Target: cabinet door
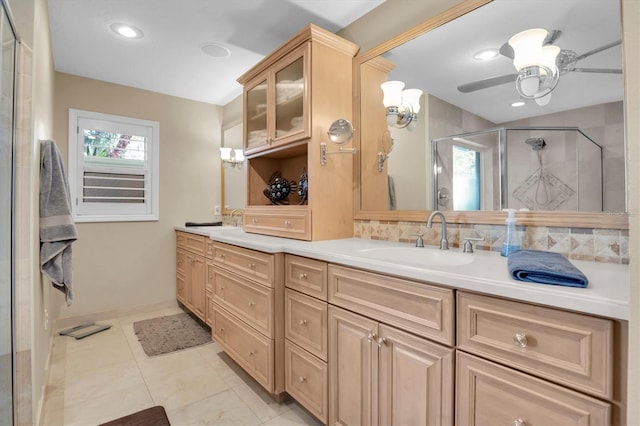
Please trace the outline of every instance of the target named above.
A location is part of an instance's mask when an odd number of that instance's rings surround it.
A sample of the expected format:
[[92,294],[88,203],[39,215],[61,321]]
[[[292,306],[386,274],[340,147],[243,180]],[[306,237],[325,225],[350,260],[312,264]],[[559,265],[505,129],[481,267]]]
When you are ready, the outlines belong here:
[[205,286],[205,265],[204,258],[200,256],[190,256],[189,263],[190,274],[189,272],[190,286],[190,296],[188,296],[191,310],[199,317],[204,320],[206,307]]
[[310,137],[308,106],[309,100],[307,79],[310,44],[306,43],[283,58],[273,69],[275,86],[274,99],[274,135],[273,146],[280,145]]
[[244,91],[245,133],[245,149],[246,153],[257,151],[269,146],[270,138],[268,133],[267,108],[268,90],[267,75],[265,74],[258,77],[246,85]]
[[517,426],[538,425],[611,425],[611,406],[607,403],[533,377],[465,353],[458,351],[457,358],[456,423],[461,426],[474,425],[513,425]]
[[379,423],[386,425],[453,425],[454,363],[453,349],[443,346],[384,325],[380,325],[377,343],[380,347],[379,360]]
[[329,305],[329,368],[330,372],[329,409],[329,424],[350,425],[370,425],[378,423],[377,412],[377,380],[378,346],[373,342],[377,335],[377,322]]

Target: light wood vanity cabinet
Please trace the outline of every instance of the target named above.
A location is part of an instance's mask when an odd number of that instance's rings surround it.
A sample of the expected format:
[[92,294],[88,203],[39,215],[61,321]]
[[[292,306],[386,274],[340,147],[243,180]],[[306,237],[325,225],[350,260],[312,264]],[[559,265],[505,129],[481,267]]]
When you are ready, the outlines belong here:
[[327,424],[328,418],[328,310],[326,288],[327,290],[327,263],[302,257],[287,254],[285,258],[285,333],[286,340],[285,353],[285,375],[286,391],[320,420]]
[[206,308],[207,304],[205,288],[205,237],[184,232],[176,231],[176,297],[181,303],[202,320],[206,322]]
[[[243,218],[243,229],[247,232],[305,240],[333,239],[353,236],[353,155],[330,155],[325,165],[321,165],[321,143],[328,143],[327,133],[332,122],[338,119],[352,119],[352,59],[359,49],[356,45],[314,25],[309,25],[237,79],[243,85],[244,147],[247,160],[247,195]],[[276,171],[288,182],[298,183],[305,172],[308,184],[308,198],[301,197],[294,189],[286,201],[274,206],[264,191]]]
[[487,296],[457,292],[458,334],[457,391],[457,425],[491,424],[511,424],[521,426],[541,424],[584,425],[604,425],[621,423],[620,394],[616,389],[617,382],[614,378],[622,373],[614,368],[614,359],[621,355],[620,341],[617,346],[614,337],[615,322],[611,320]]
[[212,337],[230,356],[270,393],[278,395],[284,391],[284,276],[283,271],[284,255],[280,253],[270,254],[218,242],[213,242],[212,255],[212,307],[213,313]]
[[[362,424],[402,424],[449,425],[453,423],[454,366],[453,331],[454,300],[452,290],[442,289],[424,284],[329,264],[329,366],[330,400],[329,423],[349,425]],[[445,346],[419,336],[427,336],[450,345]]]

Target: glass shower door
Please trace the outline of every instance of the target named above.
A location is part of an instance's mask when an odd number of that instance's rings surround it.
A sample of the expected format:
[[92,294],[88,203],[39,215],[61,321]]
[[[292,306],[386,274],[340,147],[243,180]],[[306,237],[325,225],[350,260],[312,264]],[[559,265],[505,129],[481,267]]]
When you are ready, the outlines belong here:
[[0,32],[2,39],[2,51],[0,57],[0,425],[13,425],[13,383],[14,371],[13,367],[14,359],[13,330],[13,228],[13,189],[14,185],[13,174],[14,155],[13,130],[14,100],[15,48],[15,37],[3,5],[1,2],[2,11],[0,21]]

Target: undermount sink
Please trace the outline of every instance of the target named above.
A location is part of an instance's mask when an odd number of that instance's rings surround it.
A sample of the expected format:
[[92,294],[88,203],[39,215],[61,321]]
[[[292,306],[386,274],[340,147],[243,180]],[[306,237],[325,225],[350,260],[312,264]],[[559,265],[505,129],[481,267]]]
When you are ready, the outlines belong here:
[[459,266],[468,264],[473,262],[473,255],[454,252],[447,250],[442,250],[414,247],[381,247],[377,248],[363,249],[360,252],[370,258],[388,261],[395,263],[414,264],[421,266]]

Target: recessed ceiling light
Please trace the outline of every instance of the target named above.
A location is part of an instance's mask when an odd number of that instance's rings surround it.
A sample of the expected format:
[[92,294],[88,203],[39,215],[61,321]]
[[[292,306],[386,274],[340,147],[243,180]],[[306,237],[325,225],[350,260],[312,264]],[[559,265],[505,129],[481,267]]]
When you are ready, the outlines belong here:
[[110,29],[119,35],[130,39],[143,38],[143,32],[139,29],[133,26],[126,24],[118,23],[114,23],[110,25]]
[[520,107],[525,105],[525,102],[523,101],[516,101],[511,104],[512,107]]
[[202,50],[205,54],[210,56],[215,57],[221,58],[229,56],[231,52],[228,48],[222,45],[215,43],[207,43],[202,46]]
[[490,49],[485,49],[478,52],[473,56],[474,59],[479,61],[483,61],[492,59],[498,56],[499,52],[498,49],[492,48]]

